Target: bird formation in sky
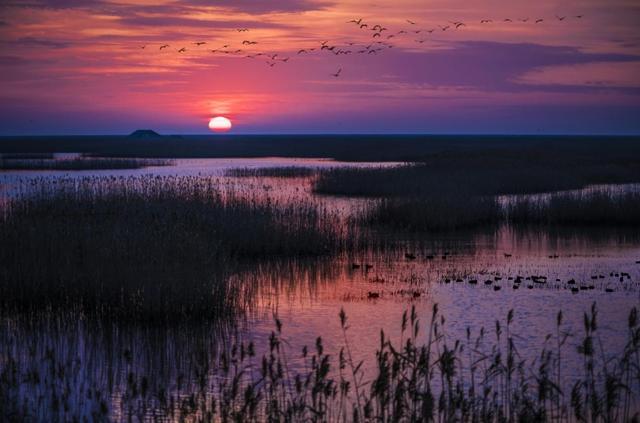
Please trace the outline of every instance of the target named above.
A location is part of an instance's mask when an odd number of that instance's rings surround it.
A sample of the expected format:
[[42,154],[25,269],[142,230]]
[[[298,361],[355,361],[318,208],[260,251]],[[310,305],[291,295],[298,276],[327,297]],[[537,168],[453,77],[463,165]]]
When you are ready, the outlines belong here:
[[[415,38],[416,35],[425,34],[431,35],[435,32],[445,33],[447,31],[455,31],[472,26],[476,23],[457,21],[449,21],[444,24],[429,28],[420,28],[418,22],[410,19],[405,20],[409,26],[394,32],[381,24],[366,23],[363,18],[354,19],[345,22],[354,26],[361,32],[371,33],[370,42],[358,43],[351,41],[333,44],[326,40],[313,47],[307,47],[297,50],[296,56],[307,55],[315,52],[337,55],[335,56],[356,54],[365,55],[377,55],[387,49],[393,48],[392,40],[397,40],[402,37],[413,36],[416,44],[424,44],[429,38]],[[232,48],[230,43],[214,49],[209,49],[210,53],[244,57],[248,59],[263,59],[268,67],[272,68],[279,64],[287,63],[291,60],[291,56],[283,57],[276,53],[271,53],[263,51],[251,51],[246,49],[252,46],[259,45],[258,41],[245,39],[241,42],[242,48]],[[500,24],[514,24],[518,23],[538,25],[550,21],[565,22],[572,19],[582,19],[584,15],[556,15],[552,18],[506,18],[498,20],[486,18],[479,20],[479,26],[484,26]],[[206,41],[197,41],[192,43],[196,49],[208,44]],[[336,72],[329,74],[336,79],[341,76],[343,68],[339,67]],[[175,49],[178,53],[185,53],[189,51],[185,45]],[[250,33],[250,28],[238,28],[234,30],[239,33]],[[171,48],[170,44],[163,44],[158,47],[160,51]],[[146,51],[149,44],[139,46]]]

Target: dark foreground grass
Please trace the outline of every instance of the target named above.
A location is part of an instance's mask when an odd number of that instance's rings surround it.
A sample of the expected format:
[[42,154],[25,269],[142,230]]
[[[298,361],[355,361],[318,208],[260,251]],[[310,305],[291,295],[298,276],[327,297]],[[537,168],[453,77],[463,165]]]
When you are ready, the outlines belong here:
[[16,158],[7,158],[3,156],[0,160],[0,170],[88,170],[111,169],[136,169],[153,166],[165,166],[172,165],[174,161],[162,159],[146,159],[124,158],[88,158],[58,159]]
[[241,261],[249,261],[322,255],[339,250],[340,238],[328,223],[334,220],[321,218],[322,211],[304,204],[285,206],[230,194],[222,195],[216,188],[213,180],[204,178],[146,176],[125,178],[90,178],[79,180],[40,180],[8,204],[0,223],[0,305],[2,312],[54,308],[79,310],[86,314],[123,320],[132,319],[168,320],[219,317],[233,310],[235,294],[227,279]]
[[[399,342],[394,342],[382,331],[377,349],[366,365],[352,357],[347,318],[343,311],[339,316],[345,341],[336,356],[326,353],[322,338],[317,338],[313,348],[304,347],[301,352],[290,351],[281,325],[278,319],[266,346],[238,340],[217,353],[203,346],[194,349],[182,371],[166,379],[151,365],[159,351],[138,357],[132,351],[141,352],[139,341],[108,356],[110,360],[123,364],[94,368],[93,355],[66,344],[23,345],[20,336],[5,336],[0,347],[0,400],[4,405],[0,412],[4,420],[91,421],[208,421],[239,422],[268,421],[309,422],[433,422],[504,422],[509,421],[532,422],[558,421],[595,422],[637,421],[640,404],[640,328],[636,307],[631,310],[627,321],[620,323],[619,329],[626,334],[626,342],[620,351],[612,351],[600,338],[598,313],[595,305],[585,314],[582,333],[569,333],[562,313],[557,313],[554,330],[539,342],[534,361],[522,359],[521,338],[512,329],[513,309],[504,320],[497,320],[493,330],[469,328],[465,339],[453,340],[446,336],[446,324],[436,304],[424,329],[413,308],[401,318]],[[565,362],[583,362],[582,372],[567,374]],[[168,355],[182,356],[186,352],[180,349]]]
[[230,169],[225,172],[225,176],[236,177],[264,177],[287,178],[309,177],[314,175],[317,173],[317,169],[308,167],[294,166],[283,166],[281,167],[249,168],[240,168]]

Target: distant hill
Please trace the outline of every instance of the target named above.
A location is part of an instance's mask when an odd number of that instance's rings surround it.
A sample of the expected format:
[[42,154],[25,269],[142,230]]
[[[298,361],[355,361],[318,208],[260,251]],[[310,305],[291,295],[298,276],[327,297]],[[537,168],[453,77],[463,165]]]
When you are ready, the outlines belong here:
[[138,138],[157,138],[161,137],[161,135],[154,131],[149,129],[140,129],[133,132],[129,135],[129,137]]

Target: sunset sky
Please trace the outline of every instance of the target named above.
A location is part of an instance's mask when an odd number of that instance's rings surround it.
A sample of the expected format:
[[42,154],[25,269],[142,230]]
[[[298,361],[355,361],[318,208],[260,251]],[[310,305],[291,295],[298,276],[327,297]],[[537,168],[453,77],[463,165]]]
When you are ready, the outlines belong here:
[[[417,132],[422,133],[640,133],[640,3],[636,0],[511,0],[347,0],[1,0],[0,5],[0,134],[120,134],[147,127],[165,133],[208,133],[207,123],[212,116],[223,115],[232,120],[235,133]],[[377,24],[389,29],[374,38],[370,28]],[[346,21],[362,18],[368,29]],[[255,53],[277,54],[276,60],[267,59],[266,54],[250,58]],[[351,54],[333,54],[339,50],[352,50]],[[333,51],[319,49],[324,41]],[[452,22],[466,23],[457,30]],[[299,55],[299,49],[316,49]],[[243,45],[244,40],[258,43]]]

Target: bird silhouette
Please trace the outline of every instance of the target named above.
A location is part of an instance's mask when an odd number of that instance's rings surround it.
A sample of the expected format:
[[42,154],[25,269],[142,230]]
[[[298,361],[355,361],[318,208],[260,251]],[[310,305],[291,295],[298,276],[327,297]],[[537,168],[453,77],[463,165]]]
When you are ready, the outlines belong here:
[[545,20],[541,18],[538,19],[536,19],[535,23],[537,24],[540,23],[541,23]]
[[307,50],[305,49],[301,49],[296,53],[298,54],[307,53]]
[[382,35],[378,32],[377,32],[373,34],[373,38],[378,37],[379,37]]
[[362,21],[362,18],[361,18],[357,20],[353,19],[347,22],[348,23],[354,23],[358,25],[360,25]]
[[238,28],[237,31],[240,32],[247,32],[250,30],[247,28]]
[[140,47],[142,48],[140,49],[145,49],[146,47],[146,45],[144,45]]
[[241,42],[243,43],[241,44],[246,45],[253,45],[258,44],[258,43],[254,41],[245,40]]
[[161,45],[159,48],[159,50],[160,50],[170,47],[168,44],[163,44],[165,45]]
[[197,42],[193,43],[194,45],[199,46],[206,44],[206,42]]
[[406,20],[409,24],[414,25],[417,23],[412,21],[408,19]]
[[582,17],[585,15],[575,15],[574,17],[578,19],[584,18]]
[[487,23],[491,23],[494,22],[490,19],[483,19],[479,22],[482,24]]
[[449,25],[445,26],[440,26],[439,24],[439,26],[442,31],[446,31],[449,28],[451,27]]
[[510,22],[508,23],[513,22],[512,19],[508,18],[507,18],[502,21],[504,22]]
[[276,62],[272,62],[268,61],[266,62],[269,67],[274,67],[276,64]]
[[365,22],[365,24],[361,24],[360,27],[360,29],[364,28],[368,28],[368,26]]
[[456,29],[458,29],[463,26],[467,26],[464,23],[460,22],[459,22],[455,24]]
[[184,47],[178,50],[179,53],[185,52],[188,50]]
[[330,75],[332,75],[332,76],[337,78],[338,77],[340,76],[342,69],[343,68],[339,68],[337,72]]
[[563,16],[555,15],[558,20],[560,21],[564,21],[566,18],[566,16]]
[[522,18],[518,20],[524,23],[528,22],[529,20],[528,16],[527,18]]

